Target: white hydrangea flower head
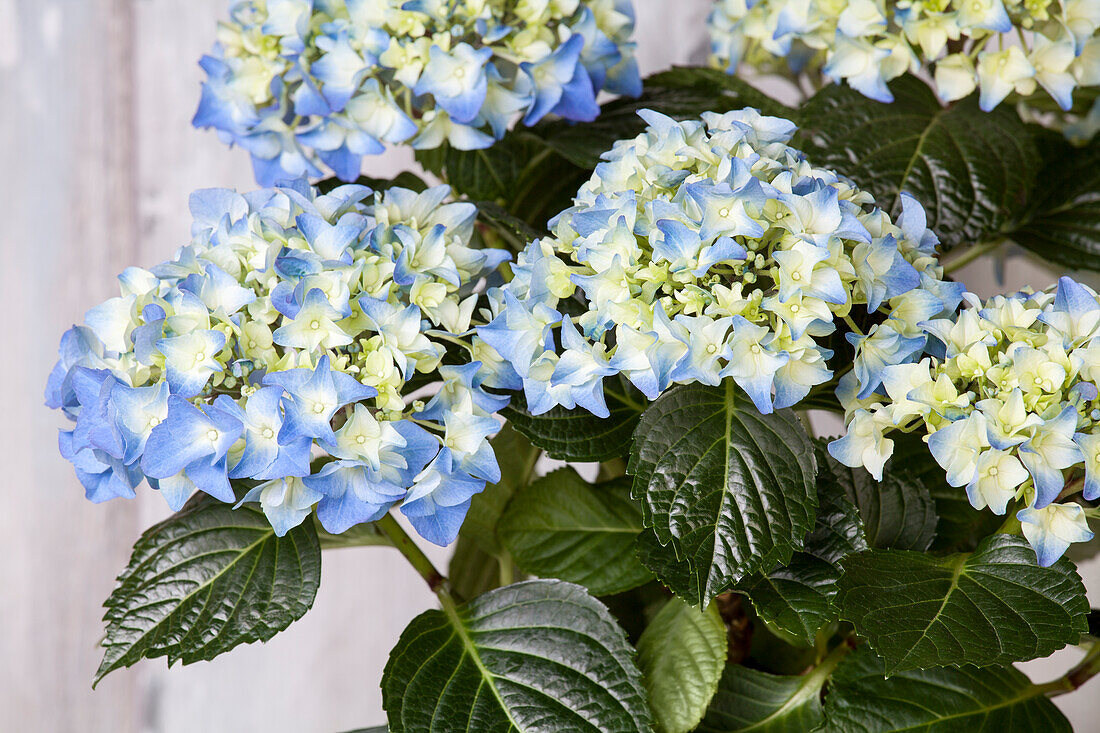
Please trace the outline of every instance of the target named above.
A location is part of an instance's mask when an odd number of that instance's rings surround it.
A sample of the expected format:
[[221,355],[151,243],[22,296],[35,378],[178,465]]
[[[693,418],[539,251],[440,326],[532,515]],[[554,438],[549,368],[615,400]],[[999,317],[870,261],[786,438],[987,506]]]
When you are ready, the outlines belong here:
[[[524,390],[530,412],[579,405],[606,417],[602,378],[621,373],[651,400],[675,382],[716,385],[728,377],[741,386],[762,413],[793,405],[833,377],[827,340],[842,322],[849,344],[843,346],[855,366],[839,385],[865,399],[881,386],[883,369],[922,352],[927,338],[918,323],[956,309],[963,287],[945,281],[934,250],[937,240],[926,227],[924,211],[913,197],[901,196],[902,212],[896,222],[850,181],[829,170],[817,168],[788,143],[796,128],[792,122],[747,109],[680,122],[650,110],[640,112],[649,127],[634,139],[618,141],[578,192],[574,205],[549,222],[554,236],[532,242],[517,259],[510,284],[490,293],[496,319],[476,332],[498,354],[498,378]],[[864,332],[856,324],[856,317],[869,324]]]
[[864,400],[844,398],[849,432],[829,446],[832,455],[847,466],[865,466],[877,479],[893,449],[890,432],[923,431],[932,456],[945,471],[948,484],[965,489],[972,506],[1004,515],[1015,502],[1025,535],[1036,550],[1040,564],[1048,565],[1059,559],[1070,543],[1092,539],[1080,505],[1059,501],[1080,492],[1086,500],[1100,499],[1100,402],[1097,385],[1100,380],[1100,302],[1092,289],[1063,276],[1054,292],[1022,292],[1008,296],[996,296],[983,303],[970,293],[963,297],[968,306],[950,318],[932,318],[918,325],[930,337],[928,355],[919,362],[886,366],[882,388]]
[[345,182],[357,179],[363,157],[381,153],[387,144],[406,143],[421,151],[447,144],[462,151],[490,147],[518,120],[529,126],[551,113],[575,121],[593,120],[600,112],[595,98],[601,91],[637,95],[642,89],[631,38],[635,19],[631,0],[560,0],[518,3],[511,0],[234,0],[228,22],[220,23],[215,48],[199,62],[207,76],[193,124],[216,129],[223,141],[243,147],[251,154],[256,178],[263,186],[303,175],[317,177],[325,165]]
[[1013,92],[1026,96],[1041,88],[1064,110],[1070,109],[1075,88],[1100,85],[1096,60],[1100,52],[1100,3],[1091,0],[797,0],[717,0],[708,21],[711,38],[711,64],[733,74],[742,64],[763,71],[819,69],[832,81],[845,82],[864,95],[885,103],[893,100],[886,82],[909,71],[926,70],[934,80],[936,93],[944,103],[960,99],[979,89],[981,109],[989,112]]
[[[259,501],[280,536],[304,520],[315,505],[321,525],[335,533],[380,516],[398,503],[424,537],[443,545],[453,540],[473,494],[500,475],[488,438],[500,427],[492,415],[509,400],[482,390],[481,364],[442,365],[448,347],[471,348],[466,337],[486,277],[511,256],[505,251],[478,247],[474,237],[475,205],[448,201],[450,188],[442,185],[420,192],[397,187],[377,193],[362,185],[343,185],[323,194],[300,180],[242,195],[227,189],[207,189],[192,194],[193,240],[172,259],[149,270],[129,268],[120,276],[121,294],[88,311],[84,324],[67,332],[47,388],[47,405],[63,410],[77,425],[61,435],[62,454],[72,461],[91,501],[130,496],[145,477],[176,510],[196,490],[227,502],[237,501],[230,480],[257,483],[242,501]],[[441,384],[427,405],[413,397],[420,384]]]

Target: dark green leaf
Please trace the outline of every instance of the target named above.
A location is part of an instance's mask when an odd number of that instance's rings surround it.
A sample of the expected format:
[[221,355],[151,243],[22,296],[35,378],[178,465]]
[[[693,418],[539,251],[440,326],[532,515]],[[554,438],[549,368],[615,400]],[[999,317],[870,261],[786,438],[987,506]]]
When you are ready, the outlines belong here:
[[993,240],[1011,224],[1026,201],[1040,164],[1038,153],[1017,113],[1006,104],[989,113],[980,111],[975,94],[944,109],[926,83],[908,74],[889,84],[896,101],[886,105],[867,98],[845,85],[827,85],[802,108],[799,117],[803,128],[796,140],[815,165],[836,169],[870,192],[880,206],[896,215],[900,210],[900,192],[911,193],[927,210],[928,225],[947,247]]
[[742,731],[758,733],[804,733],[815,729],[824,720],[820,698],[825,676],[810,674],[799,676],[778,676],[736,665],[730,665],[726,669],[706,716],[697,730],[701,733],[737,733]]
[[[790,635],[781,632],[763,622],[757,623],[759,618],[751,618],[751,631],[747,653],[743,661],[754,669],[777,675],[799,675],[816,662],[816,648],[803,645],[792,645]],[[746,599],[744,604],[751,609],[751,605]]]
[[831,602],[836,593],[836,584],[841,572],[836,567],[813,556],[797,553],[787,565],[778,567],[768,574],[756,573],[737,588],[748,595],[759,616],[770,624],[808,646],[813,644],[817,630],[836,617],[837,613]]
[[908,464],[897,460],[893,461],[889,471],[884,471],[882,481],[877,481],[863,468],[851,469],[840,464],[829,456],[828,461],[830,469],[858,510],[864,526],[866,541],[871,547],[923,551],[928,549],[935,536],[937,520],[935,503],[925,483],[909,473]]
[[468,151],[461,151],[448,146],[443,161],[445,180],[458,192],[473,199],[490,201],[498,199],[506,199],[510,196],[523,164],[523,147],[510,138],[498,142],[488,148]]
[[1036,733],[1071,733],[1071,726],[1055,705],[1022,673],[1011,667],[963,667],[905,671],[887,677],[883,662],[868,648],[859,648],[842,662],[833,675],[825,705],[826,724],[819,733],[896,733],[920,731],[924,733]]
[[119,576],[118,585],[106,602],[105,654],[96,675],[96,681],[114,669],[132,665],[141,659],[167,656],[170,665],[181,659],[184,664],[209,660],[241,644],[267,640],[305,614],[312,604],[320,581],[320,548],[313,522],[305,522],[279,539],[263,515],[248,509],[236,510],[217,501],[193,501],[177,514],[147,530],[136,543],[128,568]]
[[813,523],[817,503],[814,482],[816,467],[813,444],[793,412],[785,410],[762,416],[730,379],[724,386],[686,385],[667,391],[646,410],[636,431],[628,472],[634,475],[634,496],[643,501],[644,518],[669,556],[687,563],[687,572],[668,572],[667,562],[649,566],[674,591],[694,603],[704,603],[750,574],[788,561]]
[[680,597],[694,606],[701,606],[710,600],[703,597],[704,587],[700,584],[693,567],[685,558],[678,557],[674,545],[662,546],[658,540],[655,531],[651,528],[646,528],[638,535],[635,545],[635,553],[643,565],[647,568],[668,588],[672,590]]
[[600,115],[595,121],[581,125],[558,121],[537,127],[532,131],[544,138],[551,148],[580,168],[591,170],[599,161],[601,154],[609,150],[616,140],[632,138],[644,130],[646,124],[638,115],[639,110],[652,109],[676,119],[695,119],[708,110],[719,113],[748,106],[758,108],[762,113],[790,118],[795,112],[743,81],[715,69],[691,67],[679,67],[647,77],[643,94],[638,98],[620,98],[602,106]]
[[848,619],[886,662],[889,673],[912,669],[948,665],[974,664],[979,665],[1005,664],[1045,656],[1068,644],[1076,643],[1085,629],[1088,610],[1084,587],[1072,563],[1063,558],[1047,569],[1037,566],[1034,551],[1022,537],[997,533],[983,541],[974,553],[937,557],[908,551],[873,550],[850,556],[841,562],[844,569],[837,601],[843,618]]
[[[428,186],[418,175],[409,171],[404,171],[389,179],[376,178],[367,176],[360,176],[354,183],[360,185],[368,186],[375,191],[383,191],[392,187],[397,187],[409,189],[418,192],[424,191]],[[324,194],[346,183],[337,178],[333,177],[321,180],[317,183],[318,189]]]
[[814,441],[819,469],[817,479],[819,508],[814,528],[805,538],[803,550],[795,554],[789,564],[777,567],[767,574],[757,572],[740,585],[739,590],[748,595],[758,615],[767,623],[811,646],[819,629],[837,617],[837,611],[831,602],[836,593],[836,582],[842,573],[836,563],[849,554],[865,550],[867,546],[858,512],[830,469],[823,441]]
[[430,610],[415,618],[402,634],[387,663],[382,680],[383,701],[391,733],[558,730],[630,732],[651,730],[651,720],[633,650],[607,609],[578,586],[560,581],[537,580],[524,582],[491,591],[457,608],[445,602],[444,610]]
[[726,627],[714,603],[701,610],[673,597],[661,610],[642,634],[638,644],[638,662],[658,729],[663,733],[686,733],[694,728],[702,718],[716,690],[726,662],[727,648]]
[[414,151],[414,157],[417,163],[421,165],[425,170],[430,172],[441,178],[443,177],[445,160],[449,144],[445,142],[438,147],[429,149],[422,149]]
[[1010,235],[1016,242],[1048,260],[1068,268],[1100,270],[1100,137],[1084,148],[1075,147],[1058,136],[1056,142],[1044,146],[1044,164],[1039,174],[1035,194],[1021,225],[1015,228]]
[[522,172],[505,203],[507,210],[537,230],[546,229],[549,220],[561,211],[573,205],[573,199],[581,185],[593,174],[591,168],[580,168],[559,155],[542,140],[531,141],[527,143],[529,152]]
[[833,465],[825,447],[827,441],[815,440],[815,452],[818,467],[817,484],[818,507],[814,527],[805,538],[803,552],[834,565],[849,554],[866,550],[868,546],[863,523],[859,511],[850,498],[847,488],[833,470]]
[[523,220],[511,214],[501,206],[493,202],[475,201],[478,211],[478,221],[487,227],[504,240],[504,244],[513,252],[519,252],[531,241],[538,238],[547,236],[547,232],[536,229]]
[[516,493],[501,520],[497,533],[521,569],[532,575],[558,578],[586,586],[595,595],[618,593],[640,585],[652,579],[652,574],[638,561],[633,551],[634,540],[642,530],[641,507],[629,497],[630,482],[624,478],[593,485],[585,481],[571,468],[563,468],[543,477]]
[[625,456],[629,449],[633,432],[641,415],[643,397],[631,387],[620,392],[613,383],[609,383],[605,391],[610,414],[608,418],[599,418],[581,408],[569,410],[558,406],[538,416],[529,414],[518,398],[501,413],[514,427],[535,445],[545,450],[550,457],[562,460],[595,462]]

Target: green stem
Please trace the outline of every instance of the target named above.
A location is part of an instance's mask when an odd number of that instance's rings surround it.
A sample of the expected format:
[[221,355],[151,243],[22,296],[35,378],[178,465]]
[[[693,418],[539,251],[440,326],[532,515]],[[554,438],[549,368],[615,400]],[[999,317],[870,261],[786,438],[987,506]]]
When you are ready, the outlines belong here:
[[993,252],[1008,242],[1006,239],[998,239],[972,246],[961,255],[946,263],[943,268],[944,274],[948,274],[957,270],[984,255]]
[[1040,693],[1053,697],[1068,693],[1076,690],[1082,686],[1090,679],[1100,673],[1100,643],[1093,643],[1083,659],[1063,676],[1053,681],[1036,686]]
[[1059,502],[1070,497],[1080,491],[1083,487],[1086,479],[1082,476],[1067,482],[1065,486],[1055,500]]
[[538,178],[528,179],[534,172],[548,157],[554,153],[553,149],[546,147],[531,157],[525,165],[516,180],[516,190],[512,198],[512,206],[510,212],[518,216],[515,212],[521,210],[520,204],[524,202],[534,185],[538,182]]
[[828,624],[816,633],[815,638],[815,663],[820,665],[828,654],[828,644],[830,636],[828,630]]
[[497,558],[499,567],[499,578],[501,587],[509,585],[514,582],[514,563],[510,554],[506,550]]
[[1018,502],[1012,502],[1006,512],[1006,518],[1002,525],[998,529],[996,533],[1001,534],[1006,534],[1017,535],[1021,534],[1021,523],[1017,516]]
[[600,464],[597,476],[597,481],[605,481],[610,480],[624,476],[626,472],[626,461],[622,458],[613,458]]
[[441,597],[445,594],[449,596],[446,588],[447,580],[435,567],[431,561],[398,523],[392,514],[387,513],[381,519],[377,520],[376,524],[380,531],[388,537],[396,548],[403,554],[410,564],[422,577],[432,591]]
[[856,640],[852,635],[843,639],[807,676],[819,679],[823,682],[835,669],[843,658],[855,648]]
[[847,314],[843,316],[843,319],[852,330],[855,333],[860,336],[864,335],[862,330],[855,322],[851,317],[851,316]]
[[435,329],[431,329],[426,333],[434,338],[448,341],[469,351],[472,353],[472,347],[467,343],[458,338],[457,338],[446,332],[440,331]]

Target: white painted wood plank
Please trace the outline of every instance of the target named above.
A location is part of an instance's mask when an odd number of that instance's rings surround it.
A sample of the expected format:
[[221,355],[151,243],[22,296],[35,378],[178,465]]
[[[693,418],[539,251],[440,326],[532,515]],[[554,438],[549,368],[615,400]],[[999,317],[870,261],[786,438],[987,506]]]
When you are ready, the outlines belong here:
[[134,256],[133,237],[136,210],[132,195],[131,118],[127,99],[133,88],[125,72],[130,36],[128,3],[104,0],[70,3],[3,1],[0,13],[8,46],[0,55],[0,172],[0,191],[7,216],[0,237],[0,298],[4,304],[5,346],[0,371],[3,410],[0,431],[3,461],[0,580],[4,600],[0,619],[0,730],[137,732],[141,714],[141,685],[132,675],[106,681],[94,695],[89,684],[98,663],[101,605],[139,527],[136,506],[124,503],[98,508],[86,502],[71,469],[56,453],[57,416],[41,405],[45,376],[55,360],[58,336],[92,304],[114,293],[113,275]]

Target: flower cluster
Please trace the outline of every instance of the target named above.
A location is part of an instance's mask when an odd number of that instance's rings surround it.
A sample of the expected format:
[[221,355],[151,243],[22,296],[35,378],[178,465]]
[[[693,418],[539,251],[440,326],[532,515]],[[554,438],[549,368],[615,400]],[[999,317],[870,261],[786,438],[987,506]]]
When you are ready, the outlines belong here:
[[848,433],[830,445],[831,454],[847,466],[865,466],[877,479],[894,446],[888,432],[924,428],[930,450],[952,486],[965,487],[972,506],[1004,515],[1013,502],[1023,503],[1017,516],[1042,565],[1052,565],[1072,543],[1092,539],[1081,505],[1057,502],[1082,490],[1086,500],[1100,499],[1100,402],[1097,387],[1100,377],[1100,304],[1094,291],[1063,276],[1054,294],[1025,292],[992,298],[984,304],[968,293],[965,298],[968,305],[954,317],[928,320],[920,326],[930,337],[929,355],[918,362],[885,367],[882,390],[869,396],[843,395]]
[[[480,278],[510,256],[504,251],[471,247],[476,209],[469,203],[443,203],[450,191],[445,185],[419,193],[397,187],[378,194],[363,186],[345,185],[322,196],[300,181],[243,195],[222,188],[192,194],[193,240],[172,259],[149,270],[129,268],[120,276],[121,294],[88,311],[84,324],[66,332],[46,392],[47,404],[75,420],[74,428],[61,433],[60,446],[93,501],[132,496],[144,478],[177,510],[196,489],[227,503],[237,501],[231,479],[253,487],[241,501],[257,501],[280,536],[304,520],[315,504],[320,523],[333,534],[379,517],[396,503],[423,537],[443,545],[454,539],[473,495],[500,475],[488,438],[499,429],[493,415],[507,400],[484,391],[478,363],[440,367],[449,343],[461,344],[476,305]],[[443,384],[427,404],[408,398],[418,373]]]
[[433,149],[445,143],[462,150],[487,148],[518,118],[530,126],[548,114],[579,121],[593,120],[599,113],[595,95],[602,90],[637,95],[642,88],[630,38],[634,22],[631,0],[559,0],[515,3],[508,0],[238,0],[232,5],[230,22],[221,24],[214,52],[200,61],[207,77],[193,125],[216,128],[225,142],[240,145],[251,154],[256,178],[263,185],[299,175],[319,176],[321,162],[346,182],[358,178],[362,156],[382,153],[385,143],[407,142],[416,149]]
[[[791,122],[748,109],[679,122],[649,110],[641,112],[649,127],[635,139],[617,142],[579,192],[574,205],[550,222],[555,237],[532,242],[517,259],[509,285],[490,294],[496,317],[476,333],[515,370],[511,382],[524,390],[529,410],[538,414],[556,405],[579,406],[606,417],[602,378],[621,373],[651,400],[673,383],[717,384],[731,377],[763,413],[796,404],[815,386],[831,380],[830,350],[823,344],[841,318],[849,323],[848,340],[855,348],[854,368],[842,383],[866,397],[880,386],[885,366],[904,362],[923,351],[927,340],[918,323],[956,309],[963,287],[943,281],[923,209],[915,199],[902,195],[903,210],[896,224],[868,195],[832,171],[813,167],[803,154],[787,144],[796,127]],[[873,324],[863,333],[852,316],[857,306]]]
[[937,94],[945,102],[959,99],[979,88],[981,109],[989,112],[1014,91],[1029,96],[1040,86],[1064,109],[1070,109],[1075,86],[1100,86],[1100,4],[1094,0],[849,0],[719,0],[709,18],[712,63],[733,73],[741,63],[760,68],[774,67],[781,57],[795,73],[809,67],[821,67],[825,76],[836,82],[843,80],[865,96],[884,102],[893,101],[885,82],[906,72],[926,68],[934,77]]

